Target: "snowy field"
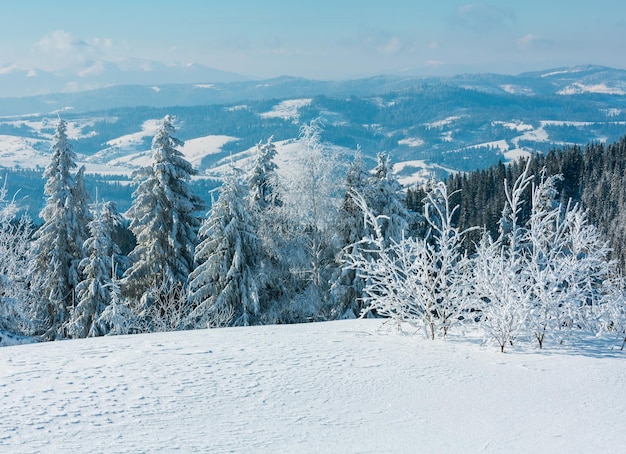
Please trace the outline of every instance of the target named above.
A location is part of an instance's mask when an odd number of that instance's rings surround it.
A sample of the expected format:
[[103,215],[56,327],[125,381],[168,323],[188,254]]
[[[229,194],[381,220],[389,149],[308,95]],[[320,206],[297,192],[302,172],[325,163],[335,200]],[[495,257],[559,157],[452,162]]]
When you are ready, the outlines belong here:
[[622,453],[626,445],[626,399],[625,395],[626,353],[595,341],[578,348],[549,346],[543,353],[531,347],[512,347],[509,353],[501,354],[496,346],[453,339],[430,341],[419,335],[387,333],[379,320],[355,320],[314,324],[223,329],[89,339],[0,348],[0,453],[58,452],[214,452],[517,453]]

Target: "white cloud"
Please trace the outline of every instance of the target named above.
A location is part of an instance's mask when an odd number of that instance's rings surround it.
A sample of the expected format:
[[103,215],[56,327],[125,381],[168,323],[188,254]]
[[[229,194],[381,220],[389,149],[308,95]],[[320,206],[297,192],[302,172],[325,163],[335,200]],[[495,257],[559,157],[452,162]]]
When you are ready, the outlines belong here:
[[546,39],[534,34],[530,33],[522,37],[517,40],[517,46],[519,50],[526,51],[536,50],[540,49],[544,49],[552,46],[552,41]]
[[0,75],[10,74],[11,73],[19,69],[16,64],[13,64],[0,68]]
[[103,73],[105,69],[105,66],[103,62],[99,61],[92,65],[83,69],[78,72],[79,77],[94,76],[99,75]]
[[380,43],[377,47],[380,53],[389,55],[393,55],[398,53],[402,51],[404,47],[404,43],[400,38],[396,36],[392,36],[384,42]]
[[478,3],[466,4],[459,6],[453,19],[454,23],[475,32],[488,32],[496,29],[503,28],[515,23],[516,19],[513,11],[507,8],[480,2]]
[[361,34],[359,41],[364,50],[369,53],[374,52],[380,55],[391,56],[413,51],[416,47],[415,43],[408,37],[387,32],[386,31],[370,29]]
[[433,60],[427,60],[425,64],[426,67],[439,67],[445,64],[443,61]]
[[97,62],[111,58],[114,44],[110,38],[95,38],[87,40],[76,37],[63,30],[55,30],[41,37],[31,48],[31,55],[32,65],[49,71],[60,71],[69,70],[73,72],[97,71]]
[[62,30],[56,30],[44,36],[38,41],[37,41],[33,47],[34,52],[39,53],[65,53],[71,51],[84,49],[88,47],[87,43],[83,40],[75,38],[69,33]]

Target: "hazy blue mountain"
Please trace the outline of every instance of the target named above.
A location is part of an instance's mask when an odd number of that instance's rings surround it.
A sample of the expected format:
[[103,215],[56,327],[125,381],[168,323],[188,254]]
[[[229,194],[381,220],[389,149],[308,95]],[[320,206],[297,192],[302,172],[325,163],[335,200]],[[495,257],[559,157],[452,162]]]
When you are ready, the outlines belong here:
[[[0,98],[8,97],[13,98],[38,97],[43,96],[46,100],[48,95],[60,93],[72,100],[75,93],[95,89],[109,88],[120,85],[194,84],[199,83],[231,82],[247,80],[244,76],[234,73],[220,70],[196,63],[171,65],[149,60],[127,59],[115,62],[89,61],[79,67],[57,72],[50,72],[38,68],[24,69],[10,66],[0,69]],[[107,90],[105,89],[102,96],[106,96]],[[55,96],[51,99],[64,99]]]
[[[435,176],[482,168],[535,151],[543,151],[568,145],[615,141],[626,134],[626,71],[602,67],[586,66],[549,70],[515,76],[491,74],[469,74],[443,78],[423,78],[399,76],[381,76],[349,81],[317,81],[287,77],[268,80],[162,85],[124,85],[82,92],[0,99],[0,165],[6,168],[41,169],[49,162],[50,139],[59,114],[68,121],[69,133],[82,164],[86,165],[89,173],[102,175],[104,179],[127,182],[133,170],[150,162],[150,144],[156,123],[168,113],[177,117],[177,136],[186,141],[185,153],[204,178],[215,180],[232,161],[245,170],[254,145],[273,136],[284,168],[301,125],[319,117],[324,122],[323,140],[349,158],[359,146],[365,158],[373,165],[377,151],[389,151],[401,181],[407,185]],[[120,195],[129,192],[115,189]]]

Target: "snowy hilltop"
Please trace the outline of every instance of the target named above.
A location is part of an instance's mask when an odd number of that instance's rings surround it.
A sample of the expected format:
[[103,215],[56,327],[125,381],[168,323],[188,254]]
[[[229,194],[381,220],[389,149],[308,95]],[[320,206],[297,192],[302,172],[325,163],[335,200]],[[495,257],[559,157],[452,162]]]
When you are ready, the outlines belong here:
[[8,453],[30,452],[117,453],[148,452],[357,452],[468,453],[587,452],[620,453],[625,445],[623,384],[626,368],[623,352],[609,349],[598,340],[588,340],[584,346],[567,343],[549,353],[517,347],[514,354],[501,355],[496,348],[475,342],[458,342],[455,337],[433,342],[418,336],[391,334],[381,320],[350,320],[324,323],[220,329],[99,338],[0,348],[0,404],[4,415],[0,420],[0,451]]

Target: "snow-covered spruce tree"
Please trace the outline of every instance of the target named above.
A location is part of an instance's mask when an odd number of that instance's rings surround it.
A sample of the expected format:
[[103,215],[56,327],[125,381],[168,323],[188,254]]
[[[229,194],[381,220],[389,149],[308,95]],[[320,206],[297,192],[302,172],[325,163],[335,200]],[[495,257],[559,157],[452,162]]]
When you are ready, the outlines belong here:
[[290,166],[281,176],[278,181],[278,194],[281,204],[273,209],[277,219],[283,220],[283,227],[276,231],[281,238],[276,247],[283,267],[289,270],[292,278],[289,282],[291,288],[285,289],[286,293],[293,295],[279,311],[279,322],[295,322],[330,318],[332,310],[328,300],[331,278],[337,266],[335,258],[340,246],[338,239],[337,222],[342,193],[340,173],[342,169],[337,153],[325,146],[321,140],[322,125],[317,119],[301,127],[297,150],[290,158]]
[[111,300],[110,285],[113,277],[111,273],[115,265],[115,256],[120,254],[119,247],[113,242],[112,237],[115,228],[123,221],[110,202],[100,205],[96,199],[93,219],[89,224],[90,237],[85,241],[84,245],[86,256],[80,263],[79,267],[83,278],[76,287],[77,295],[77,303],[73,309],[68,327],[68,333],[71,337],[79,338],[99,336],[106,334],[96,322]]
[[125,305],[121,299],[121,290],[117,277],[115,268],[111,269],[112,280],[106,286],[109,292],[110,297],[110,301],[104,310],[94,322],[94,330],[107,335],[119,335],[130,334],[137,331],[135,327],[136,318],[132,311]]
[[[280,309],[283,305],[283,301],[291,297],[290,291],[294,286],[290,285],[293,279],[286,264],[280,260],[281,245],[284,237],[281,233],[288,231],[288,223],[281,208],[282,203],[278,197],[278,178],[277,171],[278,167],[274,161],[277,152],[271,137],[266,143],[258,142],[254,165],[247,178],[248,188],[247,203],[252,222],[253,230],[258,237],[263,251],[257,268],[259,308],[260,312],[257,323],[276,323],[279,319]],[[227,321],[230,312],[224,310],[216,319]]]
[[[70,198],[67,203],[73,207],[70,213],[74,218],[72,224],[76,226],[74,242],[82,249],[85,241],[89,238],[90,234],[89,224],[93,218],[90,208],[90,195],[87,190],[85,184],[85,174],[86,168],[82,165],[78,170],[75,176],[75,184],[70,193]],[[81,261],[77,259],[72,266],[77,269]],[[80,272],[77,272],[77,278],[80,279]]]
[[76,175],[71,171],[76,166],[75,162],[76,156],[68,140],[66,122],[60,118],[52,142],[52,160],[44,171],[46,203],[40,214],[44,221],[43,225],[35,234],[34,248],[36,257],[35,261],[36,279],[41,282],[42,304],[36,309],[37,317],[42,325],[44,337],[50,339],[65,337],[70,310],[75,301],[75,288],[79,280],[78,265],[83,257],[82,247],[85,236],[86,226],[81,224],[86,220],[84,213],[86,202],[86,193],[82,184],[82,170],[77,184]]
[[146,300],[148,289],[159,289],[164,281],[176,285],[184,285],[192,268],[197,229],[200,223],[197,213],[202,207],[201,200],[193,194],[189,182],[195,171],[179,149],[184,144],[174,136],[174,118],[168,115],[163,119],[152,141],[153,164],[136,172],[134,179],[137,187],[133,194],[133,203],[125,216],[131,220],[129,227],[136,237],[136,246],[128,256],[132,264],[125,272],[121,285],[124,296],[137,300],[143,300],[141,304],[150,306],[151,302]]
[[250,205],[261,210],[273,204],[277,203],[276,198],[276,192],[274,187],[276,183],[276,172],[277,166],[274,160],[276,153],[276,149],[275,145],[272,141],[274,137],[270,137],[266,143],[259,142],[257,145],[254,166],[248,177],[249,195]]
[[377,153],[377,164],[369,178],[366,185],[364,195],[369,207],[376,216],[382,215],[381,224],[383,236],[389,240],[394,239],[397,241],[401,238],[404,232],[408,232],[411,215],[410,211],[406,208],[405,199],[405,194],[402,186],[393,172],[393,168],[389,154],[385,152]]
[[496,341],[503,352],[506,345],[512,344],[525,329],[529,311],[530,297],[522,243],[525,230],[519,219],[523,204],[523,194],[534,177],[529,176],[529,163],[510,189],[505,179],[504,185],[506,201],[500,222],[500,235],[494,242],[485,231],[477,250],[474,261],[472,281],[473,287],[470,303],[479,315],[481,324],[486,333]]
[[338,263],[343,264],[336,271],[332,279],[332,284],[330,293],[331,299],[331,305],[334,311],[333,318],[355,318],[360,315],[364,307],[362,297],[365,284],[363,278],[359,277],[355,269],[351,267],[346,259],[347,254],[355,255],[361,245],[360,241],[372,233],[367,230],[362,211],[355,199],[355,195],[366,195],[368,176],[360,150],[358,148],[347,172],[345,183],[345,194],[340,210],[340,215],[338,221],[339,238],[343,247],[337,257]]
[[32,269],[32,256],[29,247],[32,230],[32,225],[29,218],[23,215],[18,218],[19,209],[14,200],[7,200],[6,179],[0,190],[0,346],[7,342],[9,337],[20,336],[29,334],[32,328],[28,313],[28,305],[31,301],[31,292],[29,288],[29,280]]
[[245,198],[248,190],[233,171],[226,178],[220,190],[219,198],[213,205],[198,234],[202,240],[196,249],[195,260],[197,266],[189,276],[189,301],[192,309],[189,315],[187,325],[194,328],[201,328],[234,325],[247,325],[255,323],[259,314],[258,283],[258,267],[263,253],[261,244],[254,230],[252,219],[247,209]]

